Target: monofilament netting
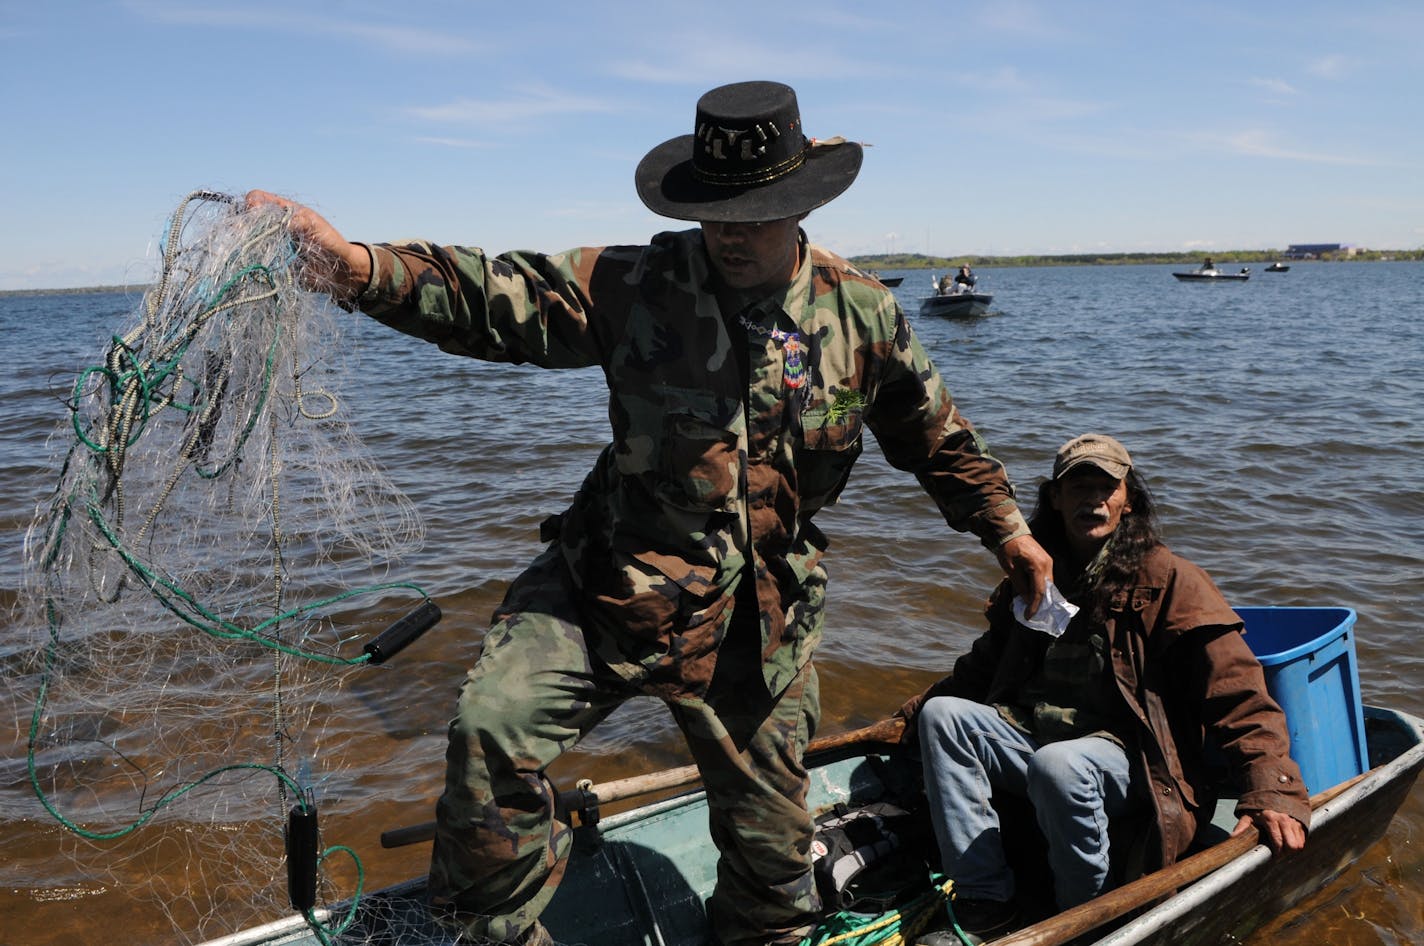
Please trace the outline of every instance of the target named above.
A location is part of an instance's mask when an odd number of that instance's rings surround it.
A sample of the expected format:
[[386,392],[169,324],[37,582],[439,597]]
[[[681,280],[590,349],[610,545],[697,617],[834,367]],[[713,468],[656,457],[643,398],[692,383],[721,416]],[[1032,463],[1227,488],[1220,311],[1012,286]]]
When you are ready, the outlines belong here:
[[[36,797],[66,829],[73,855],[168,909],[179,939],[195,941],[231,931],[231,925],[290,912],[284,840],[290,813],[310,814],[318,800],[339,802],[346,764],[339,751],[340,715],[325,710],[354,667],[368,662],[374,612],[384,623],[425,599],[419,587],[392,579],[391,566],[422,540],[419,518],[348,428],[341,392],[353,355],[342,343],[339,315],[324,295],[303,290],[283,210],[244,207],[231,198],[199,191],[179,204],[162,245],[162,269],[139,310],[92,366],[78,370],[56,442],[57,486],[38,511],[28,534],[20,618],[33,646],[26,669],[37,682],[29,733],[29,775]],[[320,902],[355,896],[356,853],[329,847],[315,854]],[[243,904],[244,913],[219,908],[217,898]]]

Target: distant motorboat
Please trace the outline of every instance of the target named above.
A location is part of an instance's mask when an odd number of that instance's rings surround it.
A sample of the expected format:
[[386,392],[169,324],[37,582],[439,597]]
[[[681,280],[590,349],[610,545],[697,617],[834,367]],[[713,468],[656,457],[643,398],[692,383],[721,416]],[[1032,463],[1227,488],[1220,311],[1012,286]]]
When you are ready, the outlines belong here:
[[888,277],[883,277],[878,272],[870,271],[869,275],[878,280],[883,285],[887,287],[897,287],[903,282],[904,276]]
[[1287,272],[1290,268],[1290,266],[1279,262],[1274,262],[1266,267],[1264,271],[1269,272]]
[[1227,273],[1213,267],[1209,268],[1203,267],[1187,272],[1174,272],[1173,276],[1180,281],[1244,281],[1249,279],[1250,269],[1243,267],[1238,273]]
[[924,316],[932,316],[956,318],[975,317],[985,314],[993,297],[991,294],[963,291],[926,297],[920,302],[919,315]]

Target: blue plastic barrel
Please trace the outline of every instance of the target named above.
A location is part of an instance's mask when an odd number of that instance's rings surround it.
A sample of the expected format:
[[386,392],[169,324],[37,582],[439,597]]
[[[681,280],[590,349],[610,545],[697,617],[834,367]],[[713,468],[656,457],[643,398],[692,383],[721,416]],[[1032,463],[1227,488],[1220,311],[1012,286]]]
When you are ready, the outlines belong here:
[[1291,755],[1301,769],[1307,789],[1312,795],[1368,770],[1368,759],[1354,638],[1355,610],[1347,608],[1311,607],[1239,607],[1234,609],[1245,623],[1245,640],[1264,668],[1268,690],[1285,712],[1291,741]]

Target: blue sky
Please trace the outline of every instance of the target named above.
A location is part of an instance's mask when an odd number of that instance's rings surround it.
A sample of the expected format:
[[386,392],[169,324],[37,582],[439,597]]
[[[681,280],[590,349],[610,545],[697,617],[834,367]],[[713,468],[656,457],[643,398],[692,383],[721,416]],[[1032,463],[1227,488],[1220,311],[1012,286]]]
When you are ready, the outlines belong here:
[[1424,55],[1424,5],[1416,1],[1162,4],[1151,2],[747,2],[740,0],[560,3],[172,0],[0,0],[0,73],[4,118],[0,152],[0,290],[143,283],[154,275],[156,246],[167,216],[189,190],[273,189],[313,205],[352,239],[419,237],[499,251],[641,241],[674,224],[645,211],[632,189],[633,167],[651,146],[689,131],[700,92],[728,81],[767,77],[795,86],[809,135],[842,135],[871,144],[860,177],[848,193],[807,219],[813,240],[839,253],[1021,254],[1280,248],[1295,242],[1339,242],[1390,250],[1424,246]]

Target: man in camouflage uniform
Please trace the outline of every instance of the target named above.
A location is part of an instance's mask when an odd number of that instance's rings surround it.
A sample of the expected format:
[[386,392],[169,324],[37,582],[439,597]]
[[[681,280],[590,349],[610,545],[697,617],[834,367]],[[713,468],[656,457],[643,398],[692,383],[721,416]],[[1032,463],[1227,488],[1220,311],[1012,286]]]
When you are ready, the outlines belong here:
[[[471,934],[503,942],[546,943],[539,917],[561,877],[571,833],[557,818],[545,768],[629,697],[653,693],[666,701],[703,775],[720,863],[708,920],[722,944],[797,943],[817,920],[803,754],[820,717],[817,680],[811,658],[822,632],[826,540],[811,518],[842,491],[868,425],[893,464],[914,474],[953,528],[978,535],[1035,607],[1052,563],[1027,531],[1004,470],[956,406],[893,296],[873,279],[807,241],[799,221],[848,187],[862,164],[859,144],[807,140],[790,87],[754,81],[715,89],[699,100],[695,135],[679,137],[652,150],[636,171],[640,198],[659,215],[701,222],[701,229],[656,235],[649,244],[491,257],[475,248],[350,243],[310,209],[295,207],[292,227],[301,242],[339,259],[336,278],[348,305],[455,354],[553,368],[601,366],[607,378],[612,438],[565,512],[549,523],[547,548],[510,587],[465,684],[451,728],[430,881],[433,898]],[[256,191],[248,202],[290,202]]]

